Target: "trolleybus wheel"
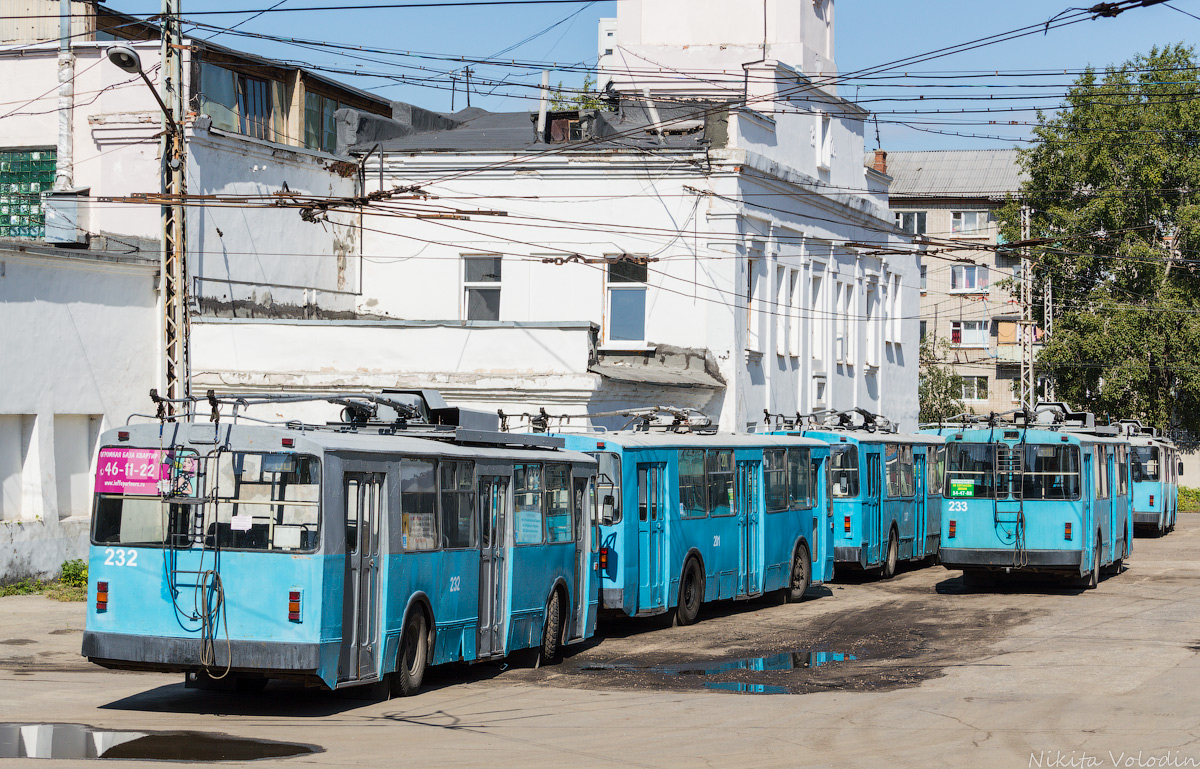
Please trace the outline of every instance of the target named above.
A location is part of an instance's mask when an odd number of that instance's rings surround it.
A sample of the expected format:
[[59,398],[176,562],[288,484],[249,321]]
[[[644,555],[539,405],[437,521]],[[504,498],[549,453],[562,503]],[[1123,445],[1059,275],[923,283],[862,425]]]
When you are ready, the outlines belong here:
[[681,576],[678,601],[675,611],[673,624],[677,626],[684,626],[694,624],[699,616],[704,590],[703,575],[695,558],[690,558],[685,565]]
[[419,691],[427,665],[428,647],[428,632],[426,620],[423,611],[415,607],[406,619],[402,631],[396,670],[392,682],[392,692],[398,696],[413,696]]
[[1123,536],[1123,543],[1121,555],[1112,562],[1106,572],[1114,575],[1120,575],[1124,560],[1129,556],[1128,526],[1126,526]]
[[789,586],[784,591],[785,601],[795,603],[804,600],[806,591],[811,582],[811,561],[808,548],[802,543],[797,549],[792,566]]
[[[1081,586],[1085,589],[1089,590],[1094,589],[1098,586],[1100,570],[1100,553],[1098,547],[1093,559],[1093,565],[1090,573],[1081,580]],[[1096,539],[1097,545],[1101,540],[1101,534],[1098,530]]]
[[541,649],[542,662],[547,663],[556,661],[561,653],[561,637],[562,629],[559,591],[555,589],[547,606]]
[[889,534],[888,546],[886,558],[881,571],[881,575],[883,579],[890,579],[895,576],[898,559],[898,544],[894,528]]

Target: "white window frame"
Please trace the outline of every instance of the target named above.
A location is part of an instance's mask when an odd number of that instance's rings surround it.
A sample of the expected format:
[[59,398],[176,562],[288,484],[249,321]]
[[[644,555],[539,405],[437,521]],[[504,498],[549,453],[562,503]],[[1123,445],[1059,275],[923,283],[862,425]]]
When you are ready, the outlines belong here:
[[801,349],[801,314],[803,305],[802,288],[802,272],[796,268],[788,271],[788,291],[791,298],[791,304],[789,316],[788,352],[790,357],[799,358]]
[[[984,402],[989,400],[990,393],[987,375],[966,375],[960,376],[961,384],[961,394],[964,401]],[[980,388],[980,379],[983,383],[983,393],[982,398],[979,394]]]
[[[951,266],[951,284],[950,293],[955,294],[986,293],[990,292],[990,274],[987,265],[960,265]],[[970,285],[966,285],[968,274],[970,278]]]
[[[951,212],[951,234],[975,237],[981,237],[987,232],[991,219],[989,210],[964,210]],[[974,226],[968,226],[968,222],[972,222]]]
[[[927,227],[928,211],[894,211],[895,227],[908,234],[915,235],[924,235],[927,231]],[[907,225],[911,223],[911,228]]]
[[[496,320],[500,320],[503,297],[502,287],[503,265],[504,260],[502,254],[488,253],[469,253],[462,254],[461,279],[461,305],[460,318],[465,321],[469,320],[469,298],[472,290],[493,290],[500,293],[500,302],[497,307],[497,316]],[[468,281],[467,276],[467,266],[469,261],[484,259],[499,260],[501,265],[500,275],[493,281]]]
[[[981,320],[961,320],[951,322],[951,342],[956,347],[964,347],[968,348],[987,347],[988,337],[987,321]],[[978,327],[977,335],[972,335],[969,340],[967,326]],[[961,341],[957,342],[953,341],[955,325],[959,327],[959,336]]]
[[826,305],[826,296],[829,277],[824,274],[823,266],[814,263],[808,286],[810,300],[810,350],[813,374],[822,374],[826,371],[829,329]]
[[[605,264],[605,295],[604,299],[605,321],[604,328],[605,344],[610,347],[626,349],[640,349],[645,347],[649,312],[649,270],[647,265],[647,282],[627,281],[610,281],[610,264]],[[638,340],[630,339],[612,339],[613,318],[612,301],[614,293],[639,291],[643,293],[643,338]],[[611,257],[617,255],[606,255]]]

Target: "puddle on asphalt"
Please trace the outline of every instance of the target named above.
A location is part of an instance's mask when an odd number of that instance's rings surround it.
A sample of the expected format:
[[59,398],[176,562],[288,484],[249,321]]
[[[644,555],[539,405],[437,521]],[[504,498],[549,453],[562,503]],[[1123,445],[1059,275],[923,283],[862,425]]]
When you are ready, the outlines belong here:
[[242,761],[269,758],[280,758],[317,752],[315,747],[299,744],[238,738],[220,734],[193,732],[165,732],[110,731],[77,724],[8,724],[0,724],[0,758],[97,759],[137,759],[196,762],[217,761]]
[[[640,666],[623,663],[597,663],[580,668],[584,672],[604,672],[608,671],[657,673],[668,676],[717,676],[745,671],[752,672],[777,672],[813,669],[835,662],[856,661],[857,656],[841,652],[803,650],[759,657],[713,662],[676,663],[654,666]],[[787,694],[790,690],[783,686],[737,682],[715,681],[702,682],[704,688],[755,694]]]

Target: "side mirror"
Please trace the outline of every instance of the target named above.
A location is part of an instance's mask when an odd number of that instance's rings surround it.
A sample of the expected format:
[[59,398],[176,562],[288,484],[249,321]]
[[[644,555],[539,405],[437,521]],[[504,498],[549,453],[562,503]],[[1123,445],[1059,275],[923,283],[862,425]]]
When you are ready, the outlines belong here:
[[602,525],[612,525],[615,512],[615,499],[613,495],[604,495],[602,502],[602,508],[601,521]]

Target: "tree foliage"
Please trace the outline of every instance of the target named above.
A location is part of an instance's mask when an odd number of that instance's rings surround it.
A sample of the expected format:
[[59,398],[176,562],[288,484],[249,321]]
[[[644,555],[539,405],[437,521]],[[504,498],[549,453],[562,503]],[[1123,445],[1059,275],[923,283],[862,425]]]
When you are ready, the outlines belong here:
[[[1019,154],[1028,178],[1020,201],[1011,200],[999,214],[1005,239],[1020,240],[1020,202],[1031,208],[1031,236],[1046,241],[1030,249],[1035,286],[1044,290],[1047,278],[1053,282],[1053,332],[1039,358],[1038,370],[1053,377],[1059,398],[1111,417],[1135,417],[1158,427],[1200,432],[1200,276],[1197,259],[1200,236],[1200,78],[1194,48],[1177,45],[1150,51],[1099,75],[1091,69],[1077,79],[1057,113],[1039,114],[1035,145]],[[1036,315],[1041,322],[1042,302],[1036,302]]]
[[921,342],[918,397],[919,401],[919,422],[924,423],[935,423],[966,413],[968,409],[962,400],[962,379],[945,361],[950,343],[943,339],[940,344],[935,344],[933,336],[929,336]]
[[550,91],[550,110],[559,111],[581,109],[600,109],[604,106],[599,94],[592,90],[598,81],[589,73],[578,90],[567,89],[565,92],[563,84],[560,80],[557,87]]

